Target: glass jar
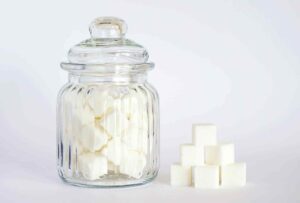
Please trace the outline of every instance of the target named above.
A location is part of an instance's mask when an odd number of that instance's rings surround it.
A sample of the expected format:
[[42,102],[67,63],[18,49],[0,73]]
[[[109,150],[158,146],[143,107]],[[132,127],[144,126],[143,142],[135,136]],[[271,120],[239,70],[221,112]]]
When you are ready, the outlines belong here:
[[148,62],[148,53],[144,47],[124,37],[127,28],[125,23],[120,19],[108,17],[94,19],[89,28],[92,37],[76,45],[69,50],[68,57],[68,62],[61,63],[61,68],[69,72],[69,81],[60,91],[58,96],[57,115],[57,164],[59,176],[66,182],[74,185],[96,187],[113,187],[143,184],[153,180],[157,175],[159,167],[159,104],[157,91],[147,82],[147,72],[154,67],[154,63]]

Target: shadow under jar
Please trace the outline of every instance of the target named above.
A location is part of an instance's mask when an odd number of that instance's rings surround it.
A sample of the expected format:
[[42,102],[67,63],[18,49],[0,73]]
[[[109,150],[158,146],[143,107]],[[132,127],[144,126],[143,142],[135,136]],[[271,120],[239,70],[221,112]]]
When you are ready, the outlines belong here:
[[159,104],[157,91],[147,82],[147,72],[154,67],[153,63],[148,62],[148,53],[143,47],[128,39],[124,38],[126,31],[126,24],[122,20],[111,17],[102,17],[94,20],[90,26],[91,38],[80,43],[71,48],[68,54],[68,62],[62,63],[61,67],[69,72],[69,81],[60,91],[58,96],[57,115],[57,164],[59,176],[67,183],[80,186],[95,187],[115,187],[137,185],[147,183],[156,177],[159,167]]

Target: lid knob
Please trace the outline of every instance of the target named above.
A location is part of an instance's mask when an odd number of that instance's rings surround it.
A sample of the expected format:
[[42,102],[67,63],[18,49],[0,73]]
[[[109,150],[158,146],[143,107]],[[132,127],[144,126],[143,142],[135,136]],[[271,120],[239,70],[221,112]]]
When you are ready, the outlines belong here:
[[89,27],[89,30],[92,38],[122,38],[125,34],[127,30],[127,26],[125,22],[121,19],[114,17],[99,17],[92,21],[92,22]]

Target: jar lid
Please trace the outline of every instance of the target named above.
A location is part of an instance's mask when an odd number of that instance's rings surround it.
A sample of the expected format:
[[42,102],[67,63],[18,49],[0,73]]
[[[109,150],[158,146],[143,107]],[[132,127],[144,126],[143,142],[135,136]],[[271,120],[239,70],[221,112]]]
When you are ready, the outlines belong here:
[[112,17],[99,17],[92,22],[89,27],[91,38],[84,41],[74,46],[69,50],[68,55],[69,64],[89,64],[93,65],[116,64],[142,64],[147,62],[149,56],[147,50],[142,46],[138,44],[131,40],[125,38],[127,27],[126,23],[122,20],[118,18]]

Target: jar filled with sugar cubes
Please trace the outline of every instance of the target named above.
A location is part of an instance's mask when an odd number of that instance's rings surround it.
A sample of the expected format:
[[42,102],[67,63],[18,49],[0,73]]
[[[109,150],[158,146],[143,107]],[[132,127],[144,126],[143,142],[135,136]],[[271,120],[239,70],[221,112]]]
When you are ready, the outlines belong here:
[[147,183],[156,177],[159,167],[159,104],[157,91],[147,82],[147,74],[155,65],[148,61],[148,53],[144,47],[125,37],[127,26],[123,20],[112,17],[102,17],[94,20],[89,27],[91,38],[79,43],[71,48],[68,53],[68,62],[61,63],[61,68],[69,72],[69,80],[60,91],[58,96],[57,115],[57,164],[59,176],[67,183],[80,186],[95,187],[115,187],[137,185]]

